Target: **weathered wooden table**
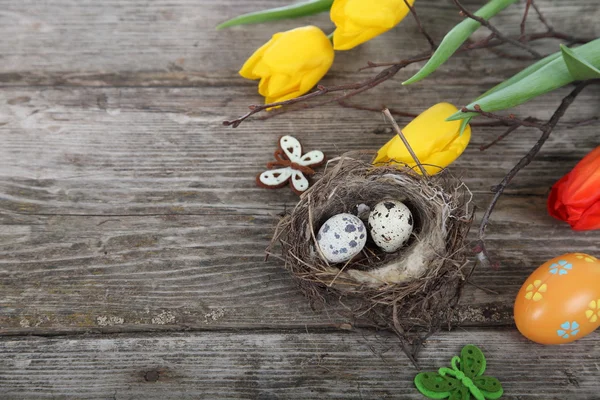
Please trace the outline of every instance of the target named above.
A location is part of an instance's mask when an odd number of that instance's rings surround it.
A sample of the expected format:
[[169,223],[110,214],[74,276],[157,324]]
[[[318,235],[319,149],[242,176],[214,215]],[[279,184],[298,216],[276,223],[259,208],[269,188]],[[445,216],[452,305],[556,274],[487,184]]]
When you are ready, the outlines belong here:
[[[422,399],[411,383],[416,372],[392,335],[358,333],[342,329],[348,321],[332,312],[314,312],[276,259],[264,263],[264,253],[279,213],[295,204],[297,197],[289,190],[270,191],[256,187],[254,178],[270,159],[279,135],[295,134],[311,149],[320,149],[332,156],[351,150],[379,148],[393,133],[379,114],[331,105],[264,121],[252,120],[235,129],[222,127],[222,121],[244,113],[248,104],[260,102],[254,83],[239,78],[236,71],[252,52],[275,32],[310,23],[331,30],[327,15],[215,32],[214,25],[237,14],[283,4],[275,0],[232,1],[142,0],[79,1],[0,0],[0,399],[56,399],[375,398]],[[574,232],[545,213],[548,188],[599,142],[598,125],[571,128],[561,123],[534,162],[517,176],[495,210],[486,240],[499,269],[478,269],[465,291],[455,329],[432,336],[419,356],[424,370],[441,367],[468,342],[479,345],[489,358],[489,373],[502,381],[507,399],[600,399],[600,336],[595,333],[572,344],[555,347],[538,346],[521,337],[512,324],[512,300],[526,276],[547,259],[571,250],[599,254],[600,232]],[[417,64],[358,99],[361,103],[418,112],[441,100],[461,105],[528,64],[483,51],[455,58],[434,75],[416,86],[402,87],[399,81],[417,71]],[[483,153],[477,148],[500,134],[504,128],[474,128],[472,143],[454,167],[473,191],[476,205],[483,209],[491,199],[490,189],[534,143],[539,132],[523,129]],[[369,77],[374,71],[357,71],[369,61],[391,61],[414,54],[427,46],[410,17],[394,30],[350,52],[339,53],[324,84],[339,84]],[[548,17],[560,30],[590,36],[600,36],[598,0],[538,1]],[[437,39],[460,19],[450,0],[418,0],[418,10]],[[565,119],[581,119],[597,114],[600,103],[597,89],[590,88],[579,97]],[[549,117],[568,87],[513,111],[524,116]],[[496,19],[497,25],[517,33],[524,4],[511,7]],[[547,41],[541,47],[546,53],[556,48],[556,41]],[[472,0],[463,3],[472,9],[484,2]]]

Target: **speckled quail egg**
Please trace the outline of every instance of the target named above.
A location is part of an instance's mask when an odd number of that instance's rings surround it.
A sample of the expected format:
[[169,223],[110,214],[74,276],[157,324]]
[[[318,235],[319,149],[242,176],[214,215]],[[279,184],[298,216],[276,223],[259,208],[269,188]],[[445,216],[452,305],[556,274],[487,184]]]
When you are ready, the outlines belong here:
[[387,200],[379,203],[374,207],[369,216],[368,220],[369,232],[375,244],[386,252],[394,252],[401,248],[410,237],[413,230],[413,219],[411,211],[404,203],[394,200]]
[[349,260],[362,251],[367,239],[367,233],[364,223],[357,217],[351,214],[346,213],[342,213],[333,216],[326,221],[321,227],[317,235],[317,243],[321,251],[323,257],[330,263],[337,263]]

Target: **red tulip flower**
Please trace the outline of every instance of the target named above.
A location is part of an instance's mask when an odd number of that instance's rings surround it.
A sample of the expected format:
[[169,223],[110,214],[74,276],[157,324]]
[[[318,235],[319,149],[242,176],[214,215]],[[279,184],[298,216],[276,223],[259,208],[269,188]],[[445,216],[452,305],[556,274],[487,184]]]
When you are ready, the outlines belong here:
[[572,170],[553,185],[547,204],[549,213],[554,217],[569,223],[573,230],[589,230],[600,229],[600,145],[581,160]]

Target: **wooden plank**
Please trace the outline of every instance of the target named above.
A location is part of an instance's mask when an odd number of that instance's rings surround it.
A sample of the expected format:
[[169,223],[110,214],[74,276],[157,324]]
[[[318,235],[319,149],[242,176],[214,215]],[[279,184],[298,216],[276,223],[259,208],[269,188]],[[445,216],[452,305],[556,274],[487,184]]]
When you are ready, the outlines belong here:
[[[32,5],[27,2],[4,0],[0,3],[0,54],[0,82],[4,85],[42,85],[191,86],[220,85],[240,82],[242,78],[235,78],[238,69],[253,50],[263,44],[273,33],[308,24],[316,24],[329,33],[334,28],[326,13],[293,21],[282,21],[259,26],[241,27],[220,31],[213,29],[217,24],[238,14],[282,5],[280,0],[220,1],[157,0],[149,3],[143,0],[111,0],[101,2],[62,0]],[[415,22],[409,17],[391,32],[381,36],[353,51],[338,52],[331,76],[346,80],[357,78],[349,75],[369,61],[388,61],[417,53],[429,46],[419,34]],[[539,5],[558,30],[594,37],[599,36],[598,11],[594,0],[538,0]],[[498,80],[519,69],[526,64],[497,58],[493,53],[478,52],[470,59],[459,57],[443,67],[433,79],[468,78],[473,72],[482,71],[488,79]],[[433,36],[438,40],[461,18],[452,3],[445,0],[432,0],[415,4],[418,12]],[[507,9],[493,20],[502,30],[517,33],[524,5],[517,5]],[[542,51],[549,52],[558,48],[555,41],[541,41]],[[541,25],[533,15],[530,19],[530,31],[542,30]],[[484,3],[480,0],[469,0],[462,2],[472,10]],[[407,69],[406,76],[417,71],[418,64]]]
[[[297,135],[308,148],[319,148],[332,157],[352,150],[365,149],[375,150],[386,142],[393,133],[377,113],[345,109],[332,105],[321,109],[280,116],[266,121],[253,121],[234,129],[221,126],[222,120],[240,115],[248,103],[248,92],[243,88],[205,88],[200,91],[188,88],[112,89],[77,88],[47,89],[41,92],[34,88],[4,89],[0,94],[0,133],[3,143],[0,153],[0,176],[16,178],[15,184],[25,190],[15,198],[27,197],[27,182],[18,182],[21,178],[42,180],[47,186],[59,179],[66,194],[55,188],[41,189],[49,199],[59,196],[70,203],[72,214],[86,207],[88,194],[72,190],[83,186],[103,187],[102,205],[97,197],[92,199],[93,213],[103,213],[102,207],[114,213],[131,213],[115,207],[115,202],[127,201],[129,206],[155,198],[147,193],[138,193],[137,187],[149,184],[158,191],[164,187],[171,191],[177,186],[188,189],[235,189],[256,190],[252,179],[270,159],[278,137],[283,134]],[[522,129],[489,151],[480,152],[477,147],[496,138],[505,128],[474,128],[472,144],[456,165],[473,191],[489,191],[539,137],[537,131]],[[550,185],[598,143],[597,126],[591,125],[570,129],[564,123],[555,132],[540,155],[512,184],[528,194],[545,193]],[[387,87],[389,97],[382,99],[379,92],[366,94],[361,102],[375,106],[382,105],[417,113],[441,100],[460,104],[484,91],[485,85],[439,85],[433,83],[420,89],[417,102],[398,85]],[[584,93],[564,119],[579,120],[594,116],[599,103],[592,89]],[[520,113],[541,118],[548,117],[567,89],[539,98]],[[214,193],[211,204],[232,199],[229,194],[220,200]],[[52,201],[45,205],[45,212],[52,212]],[[70,194],[77,196],[77,202],[67,200]],[[284,191],[285,200],[291,201],[293,197]],[[264,199],[265,190],[256,192]],[[282,197],[282,191],[277,191],[274,197]],[[6,188],[8,194],[19,190]],[[154,203],[161,203],[160,194]]]
[[[264,251],[279,213],[294,206],[296,198],[289,190],[269,191],[255,187],[254,177],[269,160],[279,134],[296,134],[308,148],[320,148],[332,157],[353,149],[375,149],[387,141],[392,132],[377,114],[333,107],[240,126],[236,131],[219,126],[231,110],[244,108],[244,88],[203,88],[201,98],[195,89],[173,88],[64,88],[56,89],[6,88],[0,92],[0,136],[4,140],[0,153],[0,286],[3,291],[0,313],[0,330],[3,334],[56,332],[161,330],[186,328],[327,326],[347,321],[346,316],[314,314],[275,259],[263,264]],[[473,283],[493,291],[489,293],[475,286],[467,288],[457,322],[468,325],[511,324],[511,302],[525,276],[545,260],[565,251],[597,251],[598,233],[575,233],[545,214],[545,196],[551,184],[597,143],[597,128],[591,125],[570,130],[563,126],[556,132],[537,159],[515,179],[507,196],[499,203],[489,230],[489,248],[503,267],[497,271],[477,271]],[[472,144],[455,168],[475,193],[474,203],[482,209],[490,199],[489,190],[536,139],[537,132],[523,130],[483,154],[476,148],[501,134],[502,128],[477,129]],[[475,95],[478,86],[471,86],[460,92],[456,86],[430,86],[419,93],[424,104],[466,93]],[[596,112],[594,93],[584,94],[568,117],[582,119]],[[389,106],[417,110],[399,87]],[[558,94],[540,99],[536,109],[545,110],[558,101]]]
[[[343,307],[334,304],[327,312],[313,312],[279,262],[274,259],[264,263],[264,248],[268,243],[275,218],[253,214],[253,210],[239,210],[239,215],[222,214],[134,216],[34,216],[11,214],[3,216],[0,238],[0,287],[2,291],[0,314],[0,330],[1,334],[103,331],[126,331],[176,329],[215,329],[220,327],[253,328],[313,326],[325,327],[349,321]],[[472,279],[475,286],[467,286],[456,323],[464,325],[503,325],[512,323],[512,301],[525,277],[548,258],[569,251],[596,252],[599,232],[576,233],[550,219],[543,211],[544,199],[539,197],[507,196],[500,203],[488,236],[488,246],[501,267],[496,270],[479,268]]]
[[[347,333],[302,331],[270,333],[231,333],[227,332],[130,336],[95,336],[63,338],[0,338],[0,391],[6,400],[65,398],[108,399],[212,399],[216,398],[259,399],[321,398],[334,399],[423,399],[411,382],[417,372],[400,350],[394,337]],[[449,361],[465,344],[472,343],[483,349],[488,361],[486,373],[501,380],[507,400],[532,400],[597,399],[597,367],[600,362],[600,342],[597,334],[560,347],[535,345],[529,342],[512,329],[494,330],[471,329],[439,333],[430,339],[421,352],[420,365],[427,372],[449,365]]]

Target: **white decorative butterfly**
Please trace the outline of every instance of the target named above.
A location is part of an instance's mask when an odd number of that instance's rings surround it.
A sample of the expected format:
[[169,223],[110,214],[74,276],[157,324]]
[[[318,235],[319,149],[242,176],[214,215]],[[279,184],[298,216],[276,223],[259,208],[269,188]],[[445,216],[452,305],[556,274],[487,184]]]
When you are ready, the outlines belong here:
[[[262,187],[269,188],[279,188],[285,186],[290,179],[292,188],[299,195],[309,188],[309,182],[305,175],[312,175],[316,172],[311,168],[322,164],[326,160],[322,151],[314,150],[302,155],[302,147],[299,141],[291,136],[287,135],[280,138],[279,143],[280,148],[276,150],[274,154],[276,161],[267,163],[268,170],[257,176],[257,184]],[[279,167],[281,168],[270,169],[274,167]]]

